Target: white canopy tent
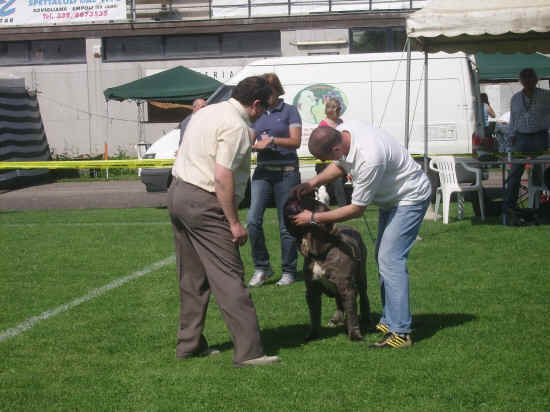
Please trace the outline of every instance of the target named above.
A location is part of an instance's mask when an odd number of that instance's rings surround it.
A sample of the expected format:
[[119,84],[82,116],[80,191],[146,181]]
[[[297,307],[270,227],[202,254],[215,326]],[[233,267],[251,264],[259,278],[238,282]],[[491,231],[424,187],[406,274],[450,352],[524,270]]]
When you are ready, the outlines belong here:
[[480,52],[491,53],[499,52],[506,53],[532,53],[537,52],[550,53],[550,0],[433,0],[422,9],[410,15],[407,21],[407,37],[416,39],[422,46],[425,51],[432,52],[442,51],[451,52],[462,51],[468,53]]
[[[550,53],[550,0],[433,0],[422,9],[410,15],[407,19],[407,34],[410,39],[420,45],[425,53],[425,71],[424,78],[428,80],[428,53],[443,51],[451,53],[461,51],[468,53],[482,52],[489,53],[499,52],[504,53],[532,53],[537,52]],[[428,122],[428,82],[425,80],[425,137],[425,166],[427,166]],[[408,141],[408,117],[406,123],[406,141]],[[407,103],[407,116],[409,111]]]

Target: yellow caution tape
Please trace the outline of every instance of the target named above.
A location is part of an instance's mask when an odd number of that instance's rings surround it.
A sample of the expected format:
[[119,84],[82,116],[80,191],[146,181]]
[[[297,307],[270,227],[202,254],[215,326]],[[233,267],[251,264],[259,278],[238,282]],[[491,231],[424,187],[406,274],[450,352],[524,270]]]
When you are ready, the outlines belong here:
[[[127,159],[125,160],[92,160],[70,161],[39,161],[17,162],[5,161],[0,163],[0,169],[79,169],[83,168],[104,169],[126,168],[130,169],[135,168],[165,168],[172,167],[175,159]],[[300,164],[308,164],[325,163],[317,160],[312,156],[306,157],[300,157]],[[255,165],[254,159],[251,165]]]
[[129,159],[127,160],[93,160],[71,161],[38,161],[30,162],[0,162],[0,169],[34,169],[38,168],[47,169],[68,169],[91,168],[105,169],[110,168],[155,168],[170,167],[174,164],[174,159],[144,159],[140,160],[136,159]]
[[[168,168],[173,166],[174,159],[128,159],[124,160],[91,160],[69,161],[38,161],[18,162],[4,161],[0,162],[0,169],[79,169],[83,168],[90,169],[106,169],[125,168],[129,169],[138,168]],[[299,163],[302,165],[309,165],[327,163],[316,159],[312,156],[299,156]],[[534,154],[512,153],[512,157],[517,158],[523,158]],[[500,158],[504,158],[507,154],[499,153],[490,153],[490,155]],[[455,154],[456,157],[472,157],[472,154]],[[416,158],[423,157],[422,155],[412,155]],[[254,158],[251,163],[254,167],[256,162]],[[550,150],[544,154],[550,154]]]

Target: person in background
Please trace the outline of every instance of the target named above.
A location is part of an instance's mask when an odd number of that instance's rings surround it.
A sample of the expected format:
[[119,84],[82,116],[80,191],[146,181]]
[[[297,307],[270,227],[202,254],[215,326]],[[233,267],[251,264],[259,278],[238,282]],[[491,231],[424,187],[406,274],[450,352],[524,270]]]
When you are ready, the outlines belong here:
[[297,256],[296,239],[288,232],[284,220],[284,206],[289,196],[291,188],[300,183],[299,169],[297,151],[301,144],[301,119],[296,107],[286,103],[280,98],[285,92],[276,74],[268,73],[263,76],[272,89],[272,95],[265,113],[252,126],[255,140],[254,149],[258,151],[257,166],[251,179],[251,203],[247,218],[247,227],[250,237],[252,257],[254,262],[255,271],[249,283],[251,287],[261,286],[273,273],[263,231],[263,217],[269,202],[273,198],[277,207],[281,247],[282,276],[276,285],[283,286],[292,284],[295,280],[297,269]]
[[198,98],[194,100],[192,105],[193,109],[193,113],[197,112],[197,111],[206,106],[206,100],[205,100],[201,98]]
[[[519,74],[519,79],[523,89],[512,96],[508,133],[508,137],[512,145],[512,152],[531,153],[535,155],[548,149],[548,130],[550,126],[550,90],[542,89],[537,87],[538,77],[533,68],[525,68]],[[525,166],[524,164],[513,164],[508,179],[505,191],[504,202],[504,208],[516,208],[521,179]],[[538,174],[540,168],[535,168]]]
[[295,224],[302,226],[340,222],[362,216],[369,204],[376,204],[379,208],[378,232],[375,250],[375,258],[379,268],[382,314],[376,328],[385,335],[381,340],[369,346],[369,348],[400,348],[412,345],[412,320],[409,301],[409,278],[407,266],[408,257],[416,239],[422,222],[430,202],[431,186],[428,178],[404,147],[386,132],[359,121],[347,120],[336,129],[325,126],[318,127],[312,133],[309,140],[309,149],[312,155],[321,160],[333,160],[321,174],[293,189],[293,195],[298,198],[313,191],[317,187],[349,173],[353,175],[354,187],[351,204],[324,212],[314,213],[307,210],[293,217]]
[[340,117],[342,107],[340,101],[337,99],[332,97],[328,98],[325,104],[325,110],[326,118],[319,123],[319,126],[329,126],[335,128],[343,122],[343,121]]
[[249,176],[252,144],[250,129],[251,123],[263,114],[272,91],[263,77],[247,77],[235,87],[229,100],[208,106],[194,114],[188,125],[184,141],[175,161],[174,178],[169,189],[168,206],[174,235],[180,295],[180,316],[176,354],[179,359],[216,354],[220,352],[210,348],[203,333],[205,319],[211,290],[232,337],[234,348],[233,360],[236,366],[265,365],[280,361],[277,356],[266,356],[263,351],[256,312],[249,291],[244,282],[244,268],[238,248],[247,242],[247,232],[239,220],[237,204],[244,196]]
[[493,118],[497,117],[493,109],[490,105],[487,94],[481,92],[480,97],[483,107],[483,114],[485,134],[485,138],[491,138],[494,128],[494,123],[489,123],[489,117]]
[[[192,113],[188,115],[185,119],[181,121],[179,127],[180,131],[180,135],[178,145],[174,155],[176,158],[182,144],[183,138],[187,127],[194,113],[195,113],[201,109],[206,106],[206,102],[203,98],[198,98],[193,101],[192,108],[193,106]],[[175,169],[175,164],[172,169],[172,175],[174,175]]]
[[[319,126],[329,126],[335,128],[343,122],[340,116],[342,108],[339,100],[331,97],[332,98],[327,99],[325,106],[325,113],[327,117],[319,123]],[[344,185],[346,178],[344,175],[343,177],[335,180],[328,184],[328,189],[334,194],[337,203],[339,207],[346,205],[347,202]],[[328,163],[317,163],[315,166],[316,173],[318,174],[327,167]]]
[[188,124],[191,119],[192,115],[201,109],[206,106],[206,100],[205,100],[201,98],[198,98],[193,101],[192,106],[192,113],[188,115],[185,119],[180,122],[180,138],[179,142],[178,147],[181,146],[181,145],[186,128]]

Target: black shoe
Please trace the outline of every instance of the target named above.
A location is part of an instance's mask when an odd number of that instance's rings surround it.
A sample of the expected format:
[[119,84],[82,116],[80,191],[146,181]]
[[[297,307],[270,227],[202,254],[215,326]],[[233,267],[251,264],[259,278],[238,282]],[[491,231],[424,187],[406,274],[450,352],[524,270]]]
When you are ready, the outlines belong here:
[[412,341],[411,334],[399,334],[392,332],[388,332],[390,333],[385,334],[382,340],[368,346],[370,349],[393,348],[397,349],[398,348],[408,347],[412,345]]
[[205,348],[207,349],[198,352],[192,353],[176,354],[177,359],[187,359],[195,357],[206,357],[214,355],[218,355],[221,353],[219,350],[210,348]]

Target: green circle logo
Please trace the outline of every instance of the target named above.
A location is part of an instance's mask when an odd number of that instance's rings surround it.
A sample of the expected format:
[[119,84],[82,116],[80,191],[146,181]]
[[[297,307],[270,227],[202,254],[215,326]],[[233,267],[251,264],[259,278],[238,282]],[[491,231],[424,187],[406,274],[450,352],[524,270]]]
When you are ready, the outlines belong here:
[[297,108],[303,123],[317,124],[326,118],[325,109],[326,101],[330,98],[334,98],[338,99],[342,107],[340,115],[344,114],[348,106],[348,101],[344,93],[339,89],[333,86],[326,84],[314,84],[299,91],[294,98],[293,105]]

